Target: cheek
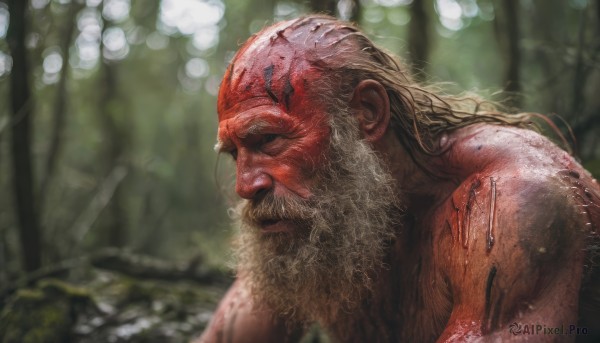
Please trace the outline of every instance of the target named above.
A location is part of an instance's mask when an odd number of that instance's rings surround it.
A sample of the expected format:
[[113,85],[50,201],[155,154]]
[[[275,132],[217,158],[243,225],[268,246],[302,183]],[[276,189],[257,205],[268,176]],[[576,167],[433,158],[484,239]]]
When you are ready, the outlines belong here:
[[318,168],[321,166],[325,157],[329,142],[328,135],[329,137],[329,131],[321,133],[318,137],[311,137],[307,142],[306,147],[303,158],[311,160],[313,163],[313,167]]
[[277,189],[278,189],[277,185],[282,186],[282,188],[295,194],[303,198],[307,199],[313,194],[311,190],[313,182],[312,181],[313,178],[310,173],[303,169],[304,166],[297,165],[296,163],[289,163],[287,164],[278,164],[277,166],[273,166],[270,171],[273,178],[275,181],[275,193],[278,193]]
[[330,141],[331,132],[328,122],[328,116],[322,112],[307,113],[303,118],[311,118],[310,122],[304,119],[304,123],[297,125],[303,128],[301,131],[301,138],[297,139],[288,151],[290,157],[305,167],[303,168],[311,173],[319,169],[327,162],[327,153]]
[[279,163],[271,168],[271,174],[273,178],[286,186],[286,187],[296,189],[303,184],[303,181],[306,177],[305,173],[302,172],[301,169],[296,166],[292,163]]
[[330,140],[330,135],[331,133],[329,127],[321,123],[319,130],[315,129],[312,135],[308,136],[304,141],[303,144],[305,148],[301,151],[300,158],[308,164],[312,172],[321,169],[328,161],[328,152]]
[[289,156],[296,162],[304,167],[302,168],[311,174],[320,169],[326,161],[327,152],[329,145],[330,131],[329,126],[324,123],[324,120],[314,120],[309,124],[305,126],[307,131],[310,131],[295,142],[293,146],[288,151]]
[[316,173],[319,170],[327,163],[326,152],[328,145],[328,132],[318,136],[312,135],[295,144],[288,150],[286,154],[279,159],[272,167],[273,177],[283,183],[289,188],[297,191],[302,188],[309,188],[313,185]]

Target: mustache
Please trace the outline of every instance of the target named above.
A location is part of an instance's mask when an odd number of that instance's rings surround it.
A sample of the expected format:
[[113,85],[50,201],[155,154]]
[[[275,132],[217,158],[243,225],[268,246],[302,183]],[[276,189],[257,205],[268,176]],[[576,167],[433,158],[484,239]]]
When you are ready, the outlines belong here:
[[241,212],[241,219],[252,225],[259,225],[266,222],[273,222],[283,220],[298,222],[306,222],[316,214],[315,201],[305,199],[293,194],[282,196],[277,196],[270,192],[257,200],[250,200],[244,201]]

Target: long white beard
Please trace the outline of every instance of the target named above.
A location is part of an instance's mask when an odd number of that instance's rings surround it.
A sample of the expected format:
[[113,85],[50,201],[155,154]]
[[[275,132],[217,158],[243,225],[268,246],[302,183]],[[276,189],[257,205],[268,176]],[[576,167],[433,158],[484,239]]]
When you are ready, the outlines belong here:
[[[370,146],[359,139],[356,121],[352,116],[344,115],[333,118],[329,155],[330,164],[321,171],[318,184],[310,200],[292,197],[276,198],[270,193],[258,202],[242,201],[236,210],[240,227],[234,250],[238,271],[242,273],[256,304],[263,305],[288,318],[291,322],[304,324],[318,322],[327,327],[335,322],[341,312],[353,311],[369,296],[377,273],[385,267],[385,257],[396,235],[400,205],[398,189],[392,176]],[[297,225],[293,233],[262,234],[256,218],[269,219],[291,219]]]

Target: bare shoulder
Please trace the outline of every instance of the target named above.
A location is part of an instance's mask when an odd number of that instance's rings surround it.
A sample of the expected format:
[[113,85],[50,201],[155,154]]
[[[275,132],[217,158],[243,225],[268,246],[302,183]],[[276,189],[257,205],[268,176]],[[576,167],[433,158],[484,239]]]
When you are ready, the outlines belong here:
[[487,175],[496,181],[489,184],[502,185],[505,191],[497,190],[506,196],[515,197],[522,200],[518,210],[539,206],[542,212],[548,212],[549,200],[563,205],[561,212],[568,216],[568,209],[575,209],[589,226],[597,226],[600,219],[600,214],[597,209],[600,205],[600,187],[597,181],[567,152],[560,148],[545,137],[534,131],[512,127],[492,125],[476,125],[462,130],[458,130],[452,137],[452,145],[447,161],[452,165],[467,166],[462,177],[466,182],[481,175]]
[[[600,219],[593,209],[599,193],[594,182],[581,176],[584,170],[575,165],[568,167],[542,156],[537,160],[522,161],[523,157],[498,157],[499,161],[482,161],[482,167],[467,176],[446,201],[443,212],[447,224],[445,232],[450,236],[447,247],[460,263],[463,271],[460,275],[468,275],[480,265],[490,268],[493,264],[497,267],[507,263],[520,264],[520,269],[511,264],[507,270],[522,270],[530,268],[530,272],[541,272],[546,268],[556,268],[560,264],[575,262],[576,252],[585,250],[585,240],[598,224]],[[468,265],[477,260],[477,265]]]
[[511,252],[522,251],[531,263],[549,261],[564,261],[563,256],[571,252],[586,250],[588,240],[597,234],[600,223],[600,188],[596,180],[569,154],[536,132],[517,128],[491,125],[478,125],[456,132],[450,139],[451,147],[448,152],[446,162],[451,167],[459,170],[459,184],[446,202],[443,213],[448,219],[448,225],[459,237],[455,237],[467,252],[480,255],[490,261],[507,256],[499,256],[504,249]]
[[466,166],[470,167],[470,172],[476,172],[489,168],[498,169],[507,164],[512,169],[516,166],[519,170],[523,169],[540,174],[549,175],[563,169],[571,169],[587,174],[569,153],[560,148],[542,135],[532,130],[523,129],[514,127],[484,124],[480,124],[457,130],[450,134],[447,140],[448,152],[445,156],[445,162],[460,168]]
[[446,164],[460,175],[460,183],[440,209],[435,221],[442,223],[436,233],[440,247],[436,258],[447,272],[455,302],[450,322],[457,325],[464,320],[474,323],[471,331],[486,335],[499,330],[518,318],[528,318],[548,325],[576,323],[579,294],[591,254],[589,247],[600,223],[600,190],[596,181],[567,153],[542,136],[532,131],[501,126],[479,125],[450,135]]
[[511,127],[492,125],[476,125],[456,132],[451,137],[451,145],[444,161],[453,168],[460,169],[458,173],[459,186],[453,195],[475,200],[473,196],[480,193],[479,188],[495,198],[492,205],[497,211],[514,214],[512,219],[520,222],[519,229],[545,226],[537,224],[541,220],[566,220],[565,226],[570,227],[572,231],[593,231],[600,223],[600,187],[597,181],[567,152],[557,146],[548,139],[534,131]]

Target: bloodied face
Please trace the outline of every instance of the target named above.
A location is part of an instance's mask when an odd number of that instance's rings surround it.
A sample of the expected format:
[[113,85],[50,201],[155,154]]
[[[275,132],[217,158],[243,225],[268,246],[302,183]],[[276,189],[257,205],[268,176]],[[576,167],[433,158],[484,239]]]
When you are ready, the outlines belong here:
[[361,139],[357,121],[347,103],[340,101],[327,104],[318,98],[310,86],[320,75],[307,60],[303,45],[290,44],[285,35],[294,35],[295,31],[280,30],[283,23],[260,33],[243,46],[226,73],[219,95],[219,149],[231,154],[235,160],[237,170],[236,191],[243,199],[237,208],[240,229],[235,250],[239,271],[243,273],[257,304],[262,304],[299,322],[318,321],[325,324],[335,321],[340,312],[351,310],[367,297],[375,275],[384,263],[387,250],[395,235],[394,218],[399,206],[397,190],[394,180],[372,148]]
[[270,192],[282,196],[291,194],[306,199],[311,196],[310,186],[314,179],[315,172],[324,161],[324,155],[329,139],[329,127],[326,112],[316,102],[309,106],[294,106],[289,109],[274,102],[268,97],[263,88],[263,93],[258,93],[254,98],[239,100],[233,108],[220,112],[220,120],[218,133],[220,149],[231,154],[236,161],[237,173],[236,191],[243,199],[254,199]]
[[[311,195],[310,187],[314,179],[315,170],[323,163],[329,135],[328,117],[324,106],[307,94],[308,88],[320,74],[310,66],[299,51],[278,35],[275,27],[254,38],[243,47],[229,67],[222,84],[218,101],[219,121],[218,137],[221,150],[229,152],[236,159],[237,173],[236,191],[242,198],[253,199],[268,192],[281,196],[292,194],[307,200]],[[265,229],[279,230],[283,227],[265,226]]]
[[[269,105],[260,105],[245,110],[230,117],[224,116],[219,125],[219,134],[221,149],[230,153],[236,162],[236,191],[240,197],[253,201],[258,201],[266,196],[293,197],[305,200],[309,199],[314,195],[313,188],[315,186],[317,170],[324,164],[329,140],[329,126],[324,112],[316,111],[312,115],[304,113],[286,112],[277,106]],[[284,218],[266,218],[259,223],[264,231],[277,232],[291,230],[294,223]]]

